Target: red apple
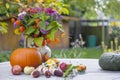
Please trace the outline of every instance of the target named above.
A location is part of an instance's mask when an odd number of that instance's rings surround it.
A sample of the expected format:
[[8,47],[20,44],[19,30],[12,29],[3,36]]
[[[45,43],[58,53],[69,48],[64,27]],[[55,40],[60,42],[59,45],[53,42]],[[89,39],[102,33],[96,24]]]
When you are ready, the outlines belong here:
[[12,72],[12,74],[16,75],[20,75],[22,71],[22,68],[18,65],[14,65],[11,70]]
[[67,69],[68,64],[67,64],[63,62],[60,64],[60,68],[64,73]]

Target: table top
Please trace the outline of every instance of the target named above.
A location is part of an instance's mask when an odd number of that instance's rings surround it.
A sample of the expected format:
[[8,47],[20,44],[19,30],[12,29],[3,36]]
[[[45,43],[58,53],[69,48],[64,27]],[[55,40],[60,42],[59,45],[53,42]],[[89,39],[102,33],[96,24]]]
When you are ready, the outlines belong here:
[[[81,64],[85,64],[87,67],[86,71],[84,72],[86,73],[82,73],[77,75],[72,79],[67,79],[70,80],[120,80],[120,71],[109,71],[103,70],[99,67],[98,60],[99,59],[58,59],[62,62],[72,63],[74,65],[79,63]],[[33,78],[32,76],[23,74],[19,75],[13,75],[11,72],[11,67],[9,62],[3,62],[1,63],[0,64],[0,72],[1,70],[0,75],[0,80],[65,80],[65,79],[60,77],[52,76],[49,78],[44,77],[46,76],[41,76],[37,78]]]

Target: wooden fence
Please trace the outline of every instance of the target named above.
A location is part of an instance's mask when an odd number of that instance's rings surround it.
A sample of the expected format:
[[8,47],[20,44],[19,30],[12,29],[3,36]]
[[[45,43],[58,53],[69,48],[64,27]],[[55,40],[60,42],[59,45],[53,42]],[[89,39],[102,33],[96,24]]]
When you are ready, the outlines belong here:
[[9,23],[8,28],[8,33],[6,34],[0,34],[0,50],[12,50],[18,47],[20,47],[19,44],[19,42],[21,38],[21,36],[15,35],[14,32],[14,28],[12,23],[8,21],[7,22]]

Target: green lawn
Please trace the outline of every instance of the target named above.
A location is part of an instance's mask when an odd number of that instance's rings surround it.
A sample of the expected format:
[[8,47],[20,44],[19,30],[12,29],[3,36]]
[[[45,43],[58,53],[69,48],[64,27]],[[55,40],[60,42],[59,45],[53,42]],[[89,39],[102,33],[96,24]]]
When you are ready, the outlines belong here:
[[103,52],[102,53],[102,49],[98,48],[77,48],[75,49],[67,49],[57,50],[53,50],[52,53],[52,57],[61,58],[91,58],[98,59]]
[[9,60],[9,58],[11,51],[0,51],[0,62],[4,62]]
[[[56,50],[52,50],[52,57],[59,58],[89,58],[98,59],[103,52],[102,51],[100,48],[77,48],[75,49],[68,49]],[[9,60],[9,56],[11,52],[12,51],[1,51],[0,54],[0,62],[8,61]]]

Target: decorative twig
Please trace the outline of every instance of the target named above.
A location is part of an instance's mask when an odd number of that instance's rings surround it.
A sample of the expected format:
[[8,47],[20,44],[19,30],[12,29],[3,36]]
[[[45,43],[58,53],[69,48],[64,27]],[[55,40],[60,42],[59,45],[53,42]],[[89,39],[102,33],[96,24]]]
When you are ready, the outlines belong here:
[[71,43],[71,44],[73,47],[74,48],[79,47],[83,47],[84,43],[85,45],[85,40],[84,42],[81,34],[79,34],[79,38],[75,40],[76,41]]

